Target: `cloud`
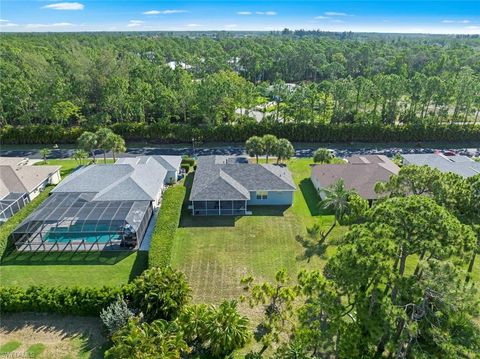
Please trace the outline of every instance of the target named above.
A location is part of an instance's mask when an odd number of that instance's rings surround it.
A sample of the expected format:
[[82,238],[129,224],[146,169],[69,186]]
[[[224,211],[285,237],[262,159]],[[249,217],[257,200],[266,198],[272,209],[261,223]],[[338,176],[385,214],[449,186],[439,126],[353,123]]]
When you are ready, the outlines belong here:
[[227,24],[223,26],[228,29],[239,27],[238,26],[237,24],[236,24]]
[[186,13],[189,11],[177,9],[168,9],[166,10],[151,10],[143,12],[144,15],[165,15],[182,13]]
[[325,16],[350,16],[346,13],[342,12],[337,12],[329,11],[324,13]]
[[344,23],[344,21],[336,19],[333,19],[329,22],[334,23]]
[[144,21],[140,20],[130,20],[128,24],[127,23],[127,27],[133,28],[134,27],[139,27],[143,25],[144,23]]
[[187,24],[187,27],[198,27],[202,26],[202,25],[194,23],[189,23],[191,24]]
[[7,22],[11,22],[8,20],[4,19],[0,19],[0,23]]
[[260,15],[273,16],[277,15],[277,12],[271,11],[261,12],[263,11],[257,11],[259,12],[255,12],[255,14]]
[[467,24],[471,22],[470,20],[453,20],[445,19],[447,20],[442,20],[442,23],[454,23]]
[[66,22],[64,22],[60,23],[44,24],[38,23],[26,24],[25,27],[29,29],[41,28],[54,27],[64,27],[73,26],[74,24]]
[[57,10],[82,10],[84,9],[84,5],[80,3],[76,2],[62,2],[64,3],[59,3],[51,4],[44,6],[43,7],[43,8]]
[[329,17],[325,16],[317,16],[313,18],[318,20],[322,19],[329,19]]
[[236,13],[239,15],[252,15],[252,12],[250,11],[240,11]]
[[480,26],[476,26],[474,25],[472,26],[466,26],[466,29],[473,30],[480,30]]
[[14,27],[19,26],[18,24],[10,22],[0,22],[0,27]]

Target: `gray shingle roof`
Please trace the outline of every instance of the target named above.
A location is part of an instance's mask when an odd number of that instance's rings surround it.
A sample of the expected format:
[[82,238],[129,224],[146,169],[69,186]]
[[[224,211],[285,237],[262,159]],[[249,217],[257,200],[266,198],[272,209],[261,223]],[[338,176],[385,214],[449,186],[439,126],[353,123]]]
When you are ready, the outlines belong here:
[[443,172],[452,172],[465,177],[470,177],[480,173],[480,164],[465,156],[445,156],[441,154],[406,154],[402,155],[405,164],[420,165],[418,166],[427,165]]
[[190,196],[190,200],[250,200],[250,191],[295,191],[295,186],[292,177],[289,171],[285,166],[252,164],[246,163],[231,163],[226,157],[216,156],[205,156],[199,158]]
[[39,185],[48,179],[54,174],[60,170],[60,166],[36,166],[24,165],[20,166],[0,165],[0,199],[11,193],[29,193],[36,189]]
[[161,191],[167,171],[156,161],[151,160],[144,163],[136,164],[91,165],[80,169],[69,176],[55,188],[52,192],[57,193],[95,193],[94,201],[115,201],[130,200],[139,201],[146,200],[151,201],[156,199],[159,192]]
[[119,158],[116,163],[119,164],[142,164],[148,163],[153,160],[157,161],[158,163],[168,171],[179,171],[182,159],[182,156],[164,155],[155,155],[151,156],[147,156],[129,157]]

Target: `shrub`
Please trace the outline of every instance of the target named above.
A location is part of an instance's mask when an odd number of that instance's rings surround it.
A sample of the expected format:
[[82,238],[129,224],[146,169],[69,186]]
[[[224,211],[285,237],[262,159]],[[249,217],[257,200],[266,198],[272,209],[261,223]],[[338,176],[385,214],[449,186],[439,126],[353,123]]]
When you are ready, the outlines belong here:
[[135,308],[142,312],[147,321],[152,321],[158,319],[163,319],[170,320],[176,318],[183,307],[190,299],[190,288],[182,273],[174,270],[170,267],[164,268],[151,268],[146,270],[131,283],[127,287],[127,292],[132,300]]
[[81,315],[91,315],[98,316],[101,310],[113,302],[120,293],[121,289],[112,287],[103,287],[99,288],[91,287],[82,288],[76,287],[56,287],[32,286],[27,288],[13,287],[0,287],[0,308],[1,312],[45,312],[62,314]]
[[188,173],[190,171],[190,167],[192,167],[188,164],[186,164],[182,163],[181,166],[181,168],[185,170],[185,173]]
[[[260,136],[268,134],[294,142],[402,142],[437,141],[457,142],[474,141],[480,141],[480,127],[464,125],[427,125],[417,124],[395,125],[355,123],[339,124],[305,123],[247,122],[234,124],[222,124],[215,126],[197,126],[161,121],[153,124],[139,123],[116,123],[110,126],[111,130],[120,135],[127,141],[152,141],[166,143],[189,143],[192,137],[200,139],[205,142],[242,142],[255,135]],[[35,144],[74,143],[84,130],[95,131],[98,127],[68,127],[48,125],[31,125],[27,126],[4,126],[0,130],[0,144]]]
[[149,267],[164,267],[170,264],[172,247],[175,234],[180,218],[184,198],[186,193],[186,188],[181,184],[170,187],[164,193],[161,207],[152,236],[148,259]]
[[134,313],[128,308],[127,304],[123,298],[119,296],[116,301],[115,301],[101,311],[100,316],[103,323],[108,331],[110,335],[112,335],[121,328],[126,325],[129,319],[133,317]]
[[29,203],[24,206],[21,210],[16,213],[10,218],[4,224],[0,226],[0,259],[4,258],[13,248],[14,244],[10,235],[17,226],[40,205],[48,196],[53,187],[49,186],[34,199]]
[[195,159],[190,157],[186,157],[184,158],[183,158],[181,163],[187,165],[189,165],[191,167],[195,165]]

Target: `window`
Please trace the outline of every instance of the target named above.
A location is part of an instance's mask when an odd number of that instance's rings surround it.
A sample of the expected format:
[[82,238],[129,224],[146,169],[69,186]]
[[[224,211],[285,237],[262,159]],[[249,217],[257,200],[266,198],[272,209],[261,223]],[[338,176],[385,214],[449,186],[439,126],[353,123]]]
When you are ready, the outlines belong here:
[[268,191],[257,191],[256,194],[256,199],[259,200],[267,200],[268,198]]

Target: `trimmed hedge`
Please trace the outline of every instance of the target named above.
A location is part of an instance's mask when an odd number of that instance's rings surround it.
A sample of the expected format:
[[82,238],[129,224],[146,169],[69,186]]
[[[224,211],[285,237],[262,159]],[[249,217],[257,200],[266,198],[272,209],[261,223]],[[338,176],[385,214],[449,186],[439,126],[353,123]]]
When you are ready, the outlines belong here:
[[40,205],[48,196],[50,192],[54,187],[52,186],[47,186],[38,196],[7,220],[4,224],[0,226],[0,259],[4,258],[10,251],[13,247],[13,243],[10,239],[10,235],[17,226]]
[[118,295],[122,292],[122,288],[108,287],[97,288],[93,287],[56,287],[32,286],[27,288],[13,287],[0,287],[0,308],[2,313],[15,312],[43,312],[76,315],[91,315],[98,316],[101,310],[114,301]]
[[178,184],[169,188],[165,191],[152,237],[148,257],[148,267],[158,267],[162,268],[168,266],[170,263],[173,242],[180,218],[184,199],[186,194],[186,187],[181,183]]
[[188,165],[191,167],[193,167],[195,164],[195,159],[191,157],[187,157],[183,158],[181,162],[182,164],[183,166],[183,164]]
[[[190,143],[192,138],[207,142],[243,142],[253,135],[261,136],[267,134],[272,134],[280,138],[285,138],[293,142],[410,142],[433,141],[459,142],[464,141],[480,141],[480,126],[462,125],[399,125],[365,124],[356,123],[350,124],[289,123],[250,122],[235,124],[223,124],[213,127],[161,122],[152,124],[140,123],[117,123],[109,126],[114,132],[120,135],[127,141],[148,141],[162,143]],[[96,131],[96,128],[67,127],[48,125],[32,125],[30,126],[4,126],[0,131],[0,143],[7,144],[36,144],[75,143],[77,139],[84,130]]]

